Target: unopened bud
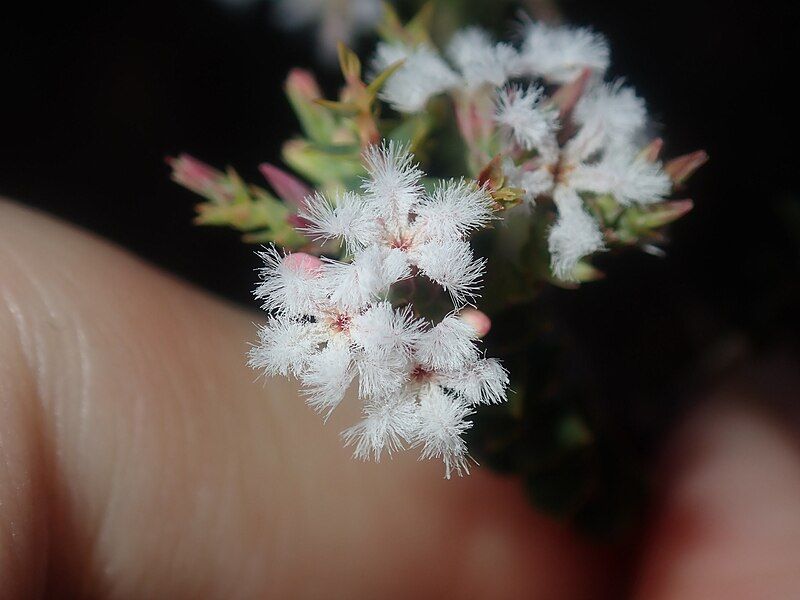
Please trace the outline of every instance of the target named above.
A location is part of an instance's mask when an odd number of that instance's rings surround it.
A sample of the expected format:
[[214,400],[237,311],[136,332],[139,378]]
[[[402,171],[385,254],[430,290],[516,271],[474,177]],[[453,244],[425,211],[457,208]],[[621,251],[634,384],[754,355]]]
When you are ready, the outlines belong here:
[[181,154],[177,157],[167,157],[166,162],[172,169],[172,179],[177,183],[196,193],[201,195],[212,201],[221,203],[233,199],[234,192],[227,183],[227,176],[205,163],[187,154]]
[[472,327],[477,332],[478,338],[482,338],[491,330],[491,320],[484,312],[471,308],[466,308],[459,313],[459,318]]
[[312,190],[297,178],[277,167],[268,163],[259,164],[259,169],[270,185],[279,197],[286,203],[297,208],[303,207],[305,198],[311,194]]
[[640,153],[640,158],[649,162],[655,162],[659,156],[663,146],[663,140],[660,138],[654,138]]
[[689,154],[678,157],[667,162],[664,166],[665,172],[669,175],[672,180],[674,185],[678,186],[685,182],[698,168],[708,161],[708,154],[704,151],[700,150]]
[[296,253],[287,254],[283,260],[284,265],[295,271],[300,271],[312,274],[316,273],[322,267],[322,261],[318,257],[302,252],[294,252]]
[[313,74],[306,70],[299,68],[293,68],[288,74],[285,85],[287,93],[292,96],[312,101],[321,97],[321,91]]

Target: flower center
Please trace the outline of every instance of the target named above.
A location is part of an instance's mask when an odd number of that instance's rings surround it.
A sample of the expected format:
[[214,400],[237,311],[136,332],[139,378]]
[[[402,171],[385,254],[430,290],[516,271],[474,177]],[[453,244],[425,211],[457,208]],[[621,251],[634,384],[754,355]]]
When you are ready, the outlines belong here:
[[330,318],[329,322],[331,329],[338,333],[348,333],[351,324],[352,318],[350,315],[343,313],[336,313]]
[[410,375],[412,380],[418,383],[422,383],[428,380],[433,376],[433,372],[420,365],[416,365],[412,370]]

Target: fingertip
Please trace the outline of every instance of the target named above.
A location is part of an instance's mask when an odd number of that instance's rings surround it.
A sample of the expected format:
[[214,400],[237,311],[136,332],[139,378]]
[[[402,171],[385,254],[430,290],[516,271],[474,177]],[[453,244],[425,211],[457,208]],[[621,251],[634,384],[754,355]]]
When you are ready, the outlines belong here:
[[518,480],[495,474],[486,469],[478,469],[456,492],[462,499],[460,513],[454,518],[464,529],[460,541],[456,546],[461,558],[455,573],[455,597],[496,598],[601,598],[612,583],[612,554],[609,548],[581,537],[566,523],[557,521],[537,511],[525,496]]
[[635,585],[635,597],[644,599],[787,598],[800,596],[800,448],[796,431],[748,397],[730,389],[717,395],[691,415],[674,437],[664,465],[664,490],[643,557],[641,572]]

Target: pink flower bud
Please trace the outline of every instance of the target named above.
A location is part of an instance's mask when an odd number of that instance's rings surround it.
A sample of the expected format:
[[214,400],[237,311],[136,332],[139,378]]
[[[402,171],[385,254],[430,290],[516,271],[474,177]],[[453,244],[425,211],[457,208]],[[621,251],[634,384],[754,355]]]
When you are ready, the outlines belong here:
[[296,214],[289,214],[286,218],[286,222],[290,225],[296,229],[301,231],[306,229],[311,226],[311,222],[304,218]]
[[311,195],[312,190],[297,178],[277,167],[268,163],[259,164],[259,169],[270,185],[279,197],[288,204],[297,208],[303,208],[305,197]]
[[675,186],[679,186],[685,182],[695,171],[708,161],[709,158],[707,153],[701,150],[675,158],[669,161],[664,165],[664,169],[672,180]]
[[483,338],[491,330],[491,320],[484,312],[471,308],[466,308],[459,313],[459,318],[471,326],[477,333],[479,338]]
[[190,190],[202,195],[211,200],[220,201],[231,199],[231,192],[225,184],[227,179],[224,174],[203,162],[187,154],[180,154],[177,158],[167,157],[166,162],[172,169],[172,179],[179,184]]
[[295,271],[303,271],[310,274],[314,274],[322,267],[322,261],[317,257],[301,252],[295,252],[287,255],[283,260],[284,265]]
[[663,140],[660,138],[655,138],[640,152],[640,156],[645,160],[651,163],[657,161],[661,151],[663,147]]

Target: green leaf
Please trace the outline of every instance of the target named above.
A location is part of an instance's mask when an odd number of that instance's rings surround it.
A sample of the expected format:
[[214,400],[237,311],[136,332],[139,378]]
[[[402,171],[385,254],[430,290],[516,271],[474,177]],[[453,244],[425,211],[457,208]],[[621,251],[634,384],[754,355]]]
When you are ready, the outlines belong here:
[[340,183],[354,179],[364,174],[364,170],[361,160],[360,151],[352,152],[352,146],[348,146],[340,151],[331,151],[331,148],[322,148],[305,140],[295,139],[284,143],[283,154],[284,161],[302,176],[318,184]]
[[360,81],[361,73],[361,63],[357,55],[343,43],[339,41],[337,48],[339,63],[342,73],[346,81]]
[[316,142],[323,143],[330,143],[336,126],[336,120],[329,110],[316,102],[320,97],[319,91],[313,78],[310,73],[296,69],[289,73],[285,86],[285,91],[290,104],[302,127],[304,134]]
[[352,103],[347,103],[320,98],[314,101],[314,103],[326,109],[344,117],[353,117],[359,114],[360,110],[358,106]]

